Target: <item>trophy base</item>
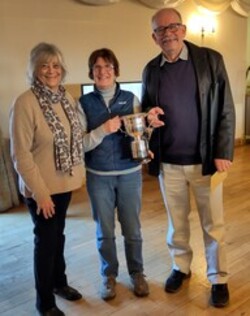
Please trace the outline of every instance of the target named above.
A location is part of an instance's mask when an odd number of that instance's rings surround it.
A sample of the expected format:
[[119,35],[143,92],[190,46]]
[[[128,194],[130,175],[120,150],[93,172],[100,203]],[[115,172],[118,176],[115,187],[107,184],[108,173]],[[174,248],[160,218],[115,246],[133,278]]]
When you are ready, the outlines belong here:
[[148,157],[142,158],[140,158],[136,157],[138,158],[134,158],[132,159],[140,163],[145,164],[149,163],[151,160],[152,159]]
[[139,139],[141,140],[136,140],[131,143],[132,153],[133,159],[139,162],[144,163],[148,163],[151,159],[151,157],[149,155],[148,143],[147,140],[143,139]]

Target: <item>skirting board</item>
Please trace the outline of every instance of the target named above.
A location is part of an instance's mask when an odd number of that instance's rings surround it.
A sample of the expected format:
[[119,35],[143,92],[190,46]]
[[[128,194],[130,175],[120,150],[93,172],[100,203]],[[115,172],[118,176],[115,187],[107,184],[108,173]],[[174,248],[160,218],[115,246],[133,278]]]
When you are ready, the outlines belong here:
[[235,141],[235,147],[244,145],[249,142],[245,139],[243,138],[236,138]]

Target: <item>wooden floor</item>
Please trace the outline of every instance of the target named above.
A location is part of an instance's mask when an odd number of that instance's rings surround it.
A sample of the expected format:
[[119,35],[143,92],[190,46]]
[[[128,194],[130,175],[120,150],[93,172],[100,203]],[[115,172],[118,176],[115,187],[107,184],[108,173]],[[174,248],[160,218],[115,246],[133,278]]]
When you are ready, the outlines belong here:
[[[77,302],[68,302],[58,298],[56,303],[67,315],[78,316],[82,315],[89,316],[107,315],[118,316],[141,316],[188,315],[193,316],[208,315],[250,315],[250,177],[250,145],[236,148],[234,164],[225,183],[224,195],[228,258],[230,273],[229,285],[231,298],[231,302],[229,306],[223,309],[217,309],[209,306],[210,287],[205,274],[206,267],[204,257],[202,238],[196,210],[194,206],[191,215],[191,228],[192,234],[191,243],[194,250],[194,257],[192,265],[192,278],[184,284],[183,289],[175,294],[168,294],[164,292],[163,287],[164,282],[171,270],[171,262],[165,242],[167,219],[159,191],[157,179],[144,175],[143,209],[141,218],[144,243],[144,255],[145,271],[150,287],[150,295],[146,298],[138,298],[133,295],[126,268],[123,247],[123,243],[120,233],[119,225],[117,225],[117,244],[120,263],[120,271],[117,288],[117,297],[109,302],[102,301],[99,296],[99,287],[100,281],[98,256],[95,244],[95,226],[91,217],[89,204],[85,188],[74,193],[72,203],[68,214],[66,232],[67,238],[66,249],[67,271],[70,284],[78,289],[83,293],[84,299]],[[34,304],[35,298],[32,260],[33,246],[32,225],[29,215],[23,206],[0,214],[0,316],[23,316],[36,315]]]

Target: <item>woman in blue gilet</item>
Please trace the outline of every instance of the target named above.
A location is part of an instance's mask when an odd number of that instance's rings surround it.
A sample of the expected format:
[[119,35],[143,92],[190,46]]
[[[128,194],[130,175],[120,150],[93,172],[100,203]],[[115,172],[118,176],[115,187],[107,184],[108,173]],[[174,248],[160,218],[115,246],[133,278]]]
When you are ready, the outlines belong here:
[[83,121],[85,130],[84,143],[87,188],[91,203],[93,217],[96,223],[96,231],[97,247],[100,255],[102,280],[101,289],[101,297],[105,300],[113,299],[116,295],[115,285],[118,274],[118,262],[115,239],[115,225],[116,213],[121,226],[121,231],[124,238],[124,244],[127,267],[133,287],[134,294],[138,296],[145,296],[149,294],[148,285],[143,274],[142,243],[140,220],[139,218],[141,207],[142,182],[141,165],[138,161],[133,160],[130,146],[131,138],[122,131],[121,117],[141,111],[139,100],[132,92],[121,90],[116,80],[119,75],[119,63],[113,52],[109,49],[104,48],[93,51],[89,58],[89,76],[94,82],[94,91],[81,97],[80,101],[83,112]]

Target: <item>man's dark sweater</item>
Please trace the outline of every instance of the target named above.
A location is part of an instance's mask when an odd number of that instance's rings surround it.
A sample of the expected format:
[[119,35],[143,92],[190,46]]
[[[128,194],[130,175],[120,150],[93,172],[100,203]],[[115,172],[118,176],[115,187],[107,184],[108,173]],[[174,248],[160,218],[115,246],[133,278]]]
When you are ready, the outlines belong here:
[[197,164],[201,162],[199,151],[199,139],[200,135],[199,116],[199,110],[197,94],[197,84],[193,66],[190,60],[182,60],[180,59],[173,63],[166,62],[161,68],[161,77],[159,92],[159,103],[163,109],[165,114],[165,127],[162,132],[162,161],[168,163],[183,165]]

